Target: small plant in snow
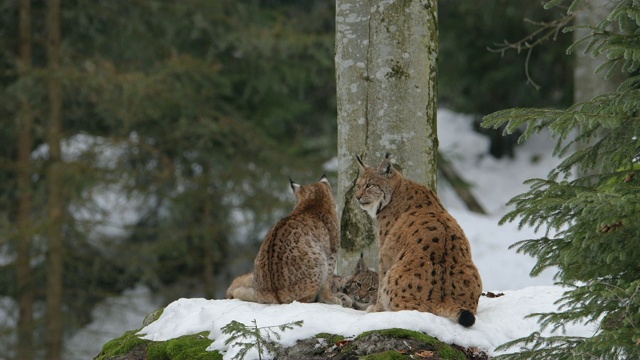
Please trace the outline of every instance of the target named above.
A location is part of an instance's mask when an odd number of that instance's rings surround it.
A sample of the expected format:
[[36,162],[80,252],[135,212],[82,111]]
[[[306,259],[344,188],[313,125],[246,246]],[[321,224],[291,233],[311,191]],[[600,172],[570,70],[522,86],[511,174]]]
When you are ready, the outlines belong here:
[[250,349],[256,347],[258,352],[258,358],[261,360],[266,353],[273,352],[277,346],[273,339],[280,340],[281,336],[279,332],[283,332],[287,330],[291,330],[295,327],[302,327],[303,320],[272,326],[258,327],[255,318],[252,326],[248,326],[242,323],[236,321],[232,321],[221,329],[222,333],[232,335],[225,341],[225,345],[231,344],[240,347],[240,351],[233,359],[243,360]]

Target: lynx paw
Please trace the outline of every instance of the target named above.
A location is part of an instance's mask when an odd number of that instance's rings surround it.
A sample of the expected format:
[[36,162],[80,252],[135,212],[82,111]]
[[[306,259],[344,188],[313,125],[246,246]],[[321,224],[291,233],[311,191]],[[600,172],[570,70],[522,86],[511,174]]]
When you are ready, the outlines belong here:
[[336,294],[341,301],[342,302],[342,306],[348,308],[352,308],[353,306],[353,301],[348,295],[344,294]]

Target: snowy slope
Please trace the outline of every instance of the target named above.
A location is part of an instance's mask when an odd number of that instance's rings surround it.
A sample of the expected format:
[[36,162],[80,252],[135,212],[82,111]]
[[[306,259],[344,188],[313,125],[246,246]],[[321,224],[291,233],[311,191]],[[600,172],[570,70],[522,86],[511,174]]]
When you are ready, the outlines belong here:
[[[284,343],[293,343],[298,338],[311,336],[324,331],[345,335],[354,334],[365,330],[397,326],[422,331],[446,341],[468,346],[478,346],[493,353],[493,348],[509,340],[527,335],[538,328],[535,320],[522,318],[529,313],[554,310],[553,302],[563,293],[561,289],[553,286],[553,269],[535,278],[528,276],[535,260],[507,249],[513,242],[537,236],[529,229],[517,230],[517,224],[498,225],[498,221],[508,211],[504,204],[512,197],[528,189],[521,183],[526,179],[545,176],[559,161],[551,157],[552,141],[542,135],[534,138],[518,148],[516,160],[496,160],[485,154],[488,147],[488,139],[471,131],[471,118],[443,109],[438,112],[438,132],[441,150],[452,160],[459,173],[473,185],[472,191],[490,215],[480,215],[469,212],[447,185],[441,180],[438,192],[443,202],[464,229],[471,243],[474,260],[480,271],[485,291],[504,292],[505,296],[491,299],[481,298],[477,324],[468,330],[445,319],[428,314],[409,312],[381,314],[367,314],[353,310],[321,304],[264,305],[223,300],[184,299],[171,303],[160,319],[142,331],[148,338],[159,340],[202,331],[211,331],[211,338],[218,338],[213,347],[224,348],[219,329],[233,319],[249,325],[254,318],[260,326],[286,323],[290,321],[305,320],[304,328],[291,331],[282,338]],[[87,326],[87,330],[96,336],[90,337],[79,334],[68,342],[69,359],[85,359],[87,354],[97,354],[102,344],[141,323],[144,316],[158,306],[147,293],[148,300],[137,302],[148,306],[139,306],[126,317],[132,320],[119,324],[120,320],[97,314],[102,319]],[[112,307],[127,301],[127,296],[106,301],[99,313],[114,311]],[[587,336],[594,332],[590,327],[577,326],[568,329],[569,334]],[[140,291],[135,291],[138,297],[142,295]]]

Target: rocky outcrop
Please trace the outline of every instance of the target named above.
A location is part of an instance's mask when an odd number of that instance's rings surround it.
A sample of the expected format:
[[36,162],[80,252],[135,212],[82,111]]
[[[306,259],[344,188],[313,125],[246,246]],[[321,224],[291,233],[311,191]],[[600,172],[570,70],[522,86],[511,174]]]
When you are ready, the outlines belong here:
[[[350,338],[329,334],[319,334],[312,338],[301,340],[291,347],[274,346],[273,356],[279,360],[317,360],[326,359],[347,360],[364,359],[368,360],[381,359],[456,359],[460,360],[469,359],[481,360],[489,358],[486,354],[475,349],[469,349],[443,343],[432,337],[416,331],[400,329],[388,329],[366,332],[354,338]],[[128,332],[104,345],[101,352],[94,360],[165,360],[170,359],[221,360],[223,355],[215,351],[205,351],[211,342],[206,333],[202,333],[159,342],[140,339],[136,334],[138,330]],[[153,316],[145,318],[145,323],[155,320],[162,312],[154,312]]]

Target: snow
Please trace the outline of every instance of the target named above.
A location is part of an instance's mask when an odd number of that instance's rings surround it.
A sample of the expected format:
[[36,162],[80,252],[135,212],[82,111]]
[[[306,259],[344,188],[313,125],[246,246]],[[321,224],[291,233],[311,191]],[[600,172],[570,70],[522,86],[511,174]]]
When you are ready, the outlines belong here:
[[[551,156],[553,142],[545,135],[534,137],[516,149],[516,160],[505,159],[497,160],[486,154],[489,140],[471,130],[471,118],[441,108],[438,113],[438,133],[441,149],[464,179],[472,184],[471,190],[489,214],[481,215],[469,212],[454,192],[444,181],[440,181],[438,192],[444,204],[461,225],[470,241],[474,260],[481,274],[485,291],[504,292],[504,296],[493,298],[481,297],[476,324],[467,329],[446,319],[431,314],[408,311],[370,314],[333,305],[296,303],[285,305],[267,305],[231,300],[181,299],[168,305],[160,319],[141,330],[140,334],[149,339],[161,341],[188,334],[208,332],[210,338],[215,340],[210,349],[226,350],[225,359],[231,359],[239,349],[223,345],[228,335],[223,335],[220,329],[234,319],[249,326],[255,320],[259,327],[277,325],[303,319],[303,326],[283,333],[280,342],[291,346],[296,340],[313,336],[322,332],[352,336],[367,330],[400,327],[424,332],[443,341],[466,346],[476,346],[496,356],[495,347],[511,340],[528,335],[540,329],[535,318],[524,318],[529,314],[557,310],[555,303],[565,290],[553,285],[554,269],[547,270],[534,279],[528,274],[536,261],[507,248],[518,240],[539,237],[529,228],[518,229],[517,224],[498,225],[498,221],[509,210],[504,204],[514,196],[529,189],[521,183],[528,178],[544,177],[560,161]],[[156,309],[158,305],[144,288],[136,288],[119,297],[107,299],[94,313],[96,320],[67,343],[67,348],[76,349],[85,347],[83,352],[68,353],[67,359],[86,359],[98,353],[102,344],[121,335],[125,331],[138,328],[146,314]],[[580,324],[567,324],[564,334],[578,336],[591,336],[596,329]],[[334,158],[325,167],[335,167],[338,161]],[[258,357],[254,351],[247,359]]]
[[[140,331],[143,338],[155,341],[165,341],[176,337],[210,331],[209,338],[215,340],[208,350],[219,350],[224,352],[224,359],[232,359],[241,349],[233,344],[224,345],[230,335],[221,333],[221,328],[232,321],[237,321],[251,327],[254,320],[257,327],[271,327],[302,320],[302,327],[279,332],[281,338],[277,341],[285,346],[294,345],[298,340],[312,337],[322,332],[352,337],[366,331],[393,328],[401,328],[420,331],[435,337],[444,342],[482,349],[493,355],[502,354],[493,349],[505,342],[526,336],[540,328],[535,319],[525,319],[528,314],[553,311],[557,308],[553,304],[562,294],[564,290],[556,286],[537,286],[515,291],[508,291],[496,298],[481,297],[476,322],[470,329],[463,327],[447,319],[430,314],[413,311],[371,313],[320,303],[305,304],[296,302],[284,305],[269,305],[230,300],[180,299],[170,304],[159,319]],[[592,336],[595,330],[589,326],[570,324],[564,328],[564,334],[574,336]],[[253,359],[258,357],[257,349],[253,349],[246,358]],[[547,330],[542,335],[554,334]]]
[[[230,300],[180,299],[170,304],[159,319],[141,330],[138,334],[147,340],[162,341],[185,335],[206,332],[213,342],[209,350],[222,350],[225,359],[231,359],[238,353],[239,347],[224,342],[230,337],[220,329],[234,320],[252,327],[254,320],[258,327],[276,326],[302,320],[302,327],[280,332],[281,338],[277,341],[286,346],[294,345],[297,340],[311,337],[323,332],[352,337],[365,331],[398,327],[423,332],[445,342],[482,349],[492,356],[515,350],[495,351],[498,346],[540,330],[536,318],[526,318],[530,314],[558,311],[557,302],[565,290],[553,284],[554,269],[549,269],[536,278],[529,277],[529,272],[536,261],[507,248],[516,241],[539,236],[528,228],[518,229],[517,224],[498,225],[498,221],[509,209],[504,205],[510,198],[529,189],[521,183],[529,178],[544,177],[560,161],[551,156],[552,140],[543,135],[532,139],[517,149],[518,160],[499,160],[483,155],[488,147],[488,139],[471,131],[471,118],[444,109],[439,111],[439,137],[442,151],[452,159],[459,173],[474,186],[472,190],[489,214],[481,215],[469,212],[449,187],[442,183],[438,190],[443,202],[465,231],[471,243],[474,260],[481,274],[485,291],[505,294],[496,298],[481,297],[476,322],[471,328],[465,328],[447,319],[430,314],[411,311],[368,313],[334,305],[297,303],[282,305],[269,305]],[[560,333],[545,329],[541,335],[592,336],[596,330],[595,325],[578,324],[565,325]],[[248,354],[247,359],[258,358],[257,349]]]

